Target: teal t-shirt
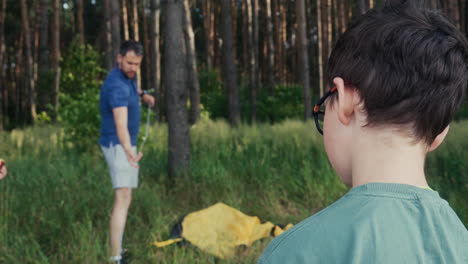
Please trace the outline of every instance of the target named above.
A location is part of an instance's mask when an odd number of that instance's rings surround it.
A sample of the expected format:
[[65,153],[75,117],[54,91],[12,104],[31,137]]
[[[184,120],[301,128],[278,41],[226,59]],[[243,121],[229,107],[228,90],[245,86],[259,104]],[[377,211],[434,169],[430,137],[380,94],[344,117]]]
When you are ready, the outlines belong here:
[[374,263],[407,263],[468,264],[468,232],[466,228],[446,201],[442,199],[436,191],[403,184],[375,183],[369,183],[351,189],[347,194],[330,206],[298,224],[272,241],[258,261],[259,264],[320,263]]

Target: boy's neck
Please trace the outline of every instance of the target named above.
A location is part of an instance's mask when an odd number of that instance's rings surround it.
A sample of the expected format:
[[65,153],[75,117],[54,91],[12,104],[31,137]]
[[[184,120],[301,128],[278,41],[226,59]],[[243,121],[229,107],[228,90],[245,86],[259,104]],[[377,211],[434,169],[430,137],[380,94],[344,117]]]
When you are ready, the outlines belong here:
[[424,172],[424,164],[426,152],[425,147],[422,143],[412,144],[411,139],[405,137],[394,131],[368,128],[365,128],[360,131],[364,133],[353,143],[354,146],[351,160],[352,166],[352,186],[354,187],[372,182],[393,183],[405,184],[423,187],[428,187]]

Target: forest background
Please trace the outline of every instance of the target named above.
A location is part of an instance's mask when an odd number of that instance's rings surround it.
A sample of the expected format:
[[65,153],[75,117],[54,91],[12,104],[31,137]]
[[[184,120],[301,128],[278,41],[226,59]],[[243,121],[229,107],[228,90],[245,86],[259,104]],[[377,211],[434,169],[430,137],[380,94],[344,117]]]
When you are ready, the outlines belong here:
[[[220,263],[218,259],[192,248],[155,249],[150,242],[168,238],[171,227],[181,216],[222,201],[262,220],[281,224],[296,223],[330,204],[347,191],[330,167],[311,118],[313,103],[328,89],[323,77],[328,56],[334,43],[352,19],[383,3],[377,0],[44,0],[0,0],[0,132],[0,156],[8,161],[9,175],[0,185],[0,263],[101,263],[108,255],[107,228],[112,196],[106,167],[96,142],[99,134],[99,89],[108,71],[113,67],[120,43],[129,38],[143,43],[145,54],[138,80],[141,88],[151,90],[157,101],[156,107],[150,111],[151,125],[142,165],[141,186],[135,194],[134,205],[129,220],[128,248],[137,253],[135,263]],[[468,103],[457,114],[446,144],[427,158],[426,169],[432,187],[449,201],[466,226],[468,222],[468,171],[466,165],[468,158]],[[467,0],[429,0],[431,7],[445,13],[462,32],[467,33]],[[266,239],[238,252],[235,258],[225,263],[253,263],[270,239]],[[147,113],[144,105],[141,133],[139,143],[143,138]]]

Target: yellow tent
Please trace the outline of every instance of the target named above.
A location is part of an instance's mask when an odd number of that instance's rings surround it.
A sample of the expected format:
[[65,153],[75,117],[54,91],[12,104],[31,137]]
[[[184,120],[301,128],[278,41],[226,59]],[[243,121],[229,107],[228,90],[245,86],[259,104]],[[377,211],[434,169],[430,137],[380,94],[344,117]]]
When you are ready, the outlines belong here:
[[183,218],[181,225],[182,232],[180,233],[179,237],[161,242],[154,242],[154,246],[161,247],[185,240],[198,247],[202,250],[221,258],[229,258],[233,256],[237,246],[250,246],[256,240],[272,235],[276,237],[293,225],[289,224],[284,229],[269,222],[262,224],[258,217],[246,215],[239,211],[222,203],[218,203],[214,205],[199,211],[194,212],[187,215]]

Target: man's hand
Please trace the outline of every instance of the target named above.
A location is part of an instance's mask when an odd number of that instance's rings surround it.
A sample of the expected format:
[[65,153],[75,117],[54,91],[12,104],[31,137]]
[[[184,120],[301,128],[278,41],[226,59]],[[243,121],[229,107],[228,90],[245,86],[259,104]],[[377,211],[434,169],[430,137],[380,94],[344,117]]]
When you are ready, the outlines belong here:
[[7,173],[7,169],[5,165],[5,161],[2,159],[0,159],[0,180],[4,178],[5,176],[6,178]]
[[141,152],[137,153],[139,154],[134,153],[131,149],[129,151],[125,150],[127,156],[128,162],[129,160],[130,165],[136,168],[139,168],[138,161],[143,157],[143,153]]
[[155,99],[152,95],[148,94],[144,94],[142,97],[142,100],[146,103],[150,105],[152,107],[154,107],[155,103]]

